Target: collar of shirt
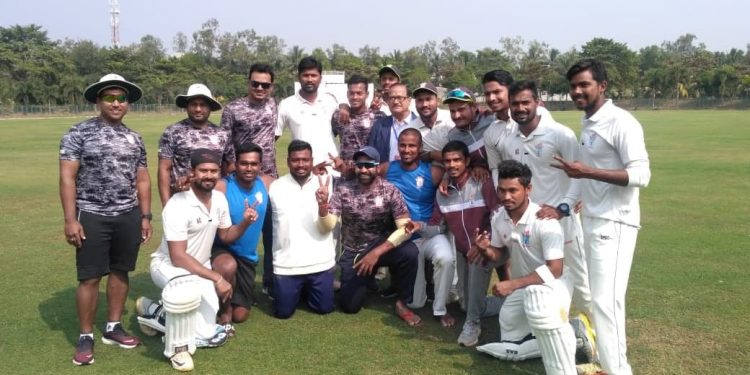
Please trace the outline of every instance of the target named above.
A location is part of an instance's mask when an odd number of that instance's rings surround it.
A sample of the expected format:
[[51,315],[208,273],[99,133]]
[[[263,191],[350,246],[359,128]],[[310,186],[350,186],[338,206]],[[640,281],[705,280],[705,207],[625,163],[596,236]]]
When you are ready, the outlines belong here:
[[[186,192],[186,199],[188,203],[192,206],[197,207],[202,211],[207,214],[211,214],[207,208],[198,198],[195,194],[193,190],[193,189],[192,185]],[[214,197],[209,198],[212,200],[213,198]],[[213,194],[213,190],[211,193]]]
[[603,105],[590,117],[588,119],[584,117],[583,123],[584,125],[588,124],[592,124],[600,121],[607,116],[611,109],[614,105],[611,99],[606,99]]

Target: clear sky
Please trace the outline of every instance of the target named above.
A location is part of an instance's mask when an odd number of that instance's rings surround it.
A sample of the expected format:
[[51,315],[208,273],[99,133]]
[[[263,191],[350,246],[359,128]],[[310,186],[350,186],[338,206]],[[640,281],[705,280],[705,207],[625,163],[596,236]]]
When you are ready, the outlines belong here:
[[[602,37],[625,43],[633,50],[667,41],[675,41],[681,34],[692,33],[711,51],[727,51],[733,47],[745,50],[750,40],[750,0],[638,0],[581,2],[548,0],[524,1],[490,0],[453,1],[443,0],[312,1],[270,0],[263,1],[231,0],[199,1],[120,0],[120,22],[121,44],[137,43],[142,36],[149,34],[159,37],[167,48],[171,50],[173,37],[180,31],[191,37],[207,19],[217,18],[221,33],[253,29],[260,35],[276,35],[286,41],[286,46],[299,45],[308,53],[317,47],[326,48],[337,42],[356,54],[363,45],[378,46],[383,54],[395,49],[404,50],[431,40],[439,42],[447,37],[454,38],[462,49],[474,51],[485,47],[500,48],[499,38],[521,36],[527,41],[537,40],[563,51],[580,46],[595,37]],[[52,39],[89,39],[102,46],[110,44],[109,13],[108,0],[3,0],[0,10],[0,26],[40,24]]]

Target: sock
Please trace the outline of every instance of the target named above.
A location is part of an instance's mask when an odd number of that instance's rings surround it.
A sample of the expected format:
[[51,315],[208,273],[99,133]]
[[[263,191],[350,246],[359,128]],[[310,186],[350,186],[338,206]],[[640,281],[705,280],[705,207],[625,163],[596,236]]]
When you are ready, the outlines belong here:
[[79,338],[85,337],[86,336],[92,339],[94,339],[94,335],[92,331],[91,333],[80,333]]
[[120,324],[120,321],[115,321],[113,322],[107,322],[107,324],[105,330],[107,332],[111,332],[116,326]]

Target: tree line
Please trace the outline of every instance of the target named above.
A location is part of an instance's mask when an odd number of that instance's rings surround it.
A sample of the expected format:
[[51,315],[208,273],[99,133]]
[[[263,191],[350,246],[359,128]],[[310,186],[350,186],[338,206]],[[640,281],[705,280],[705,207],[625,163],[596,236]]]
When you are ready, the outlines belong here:
[[578,49],[558,50],[541,41],[527,41],[520,37],[500,39],[498,46],[474,51],[463,50],[452,37],[406,49],[383,53],[378,46],[365,45],[355,53],[338,44],[308,51],[297,45],[288,47],[283,39],[275,36],[259,35],[252,29],[232,33],[222,32],[216,19],[210,19],[191,35],[177,33],[172,42],[172,54],[168,54],[163,41],[151,35],[143,36],[138,43],[118,48],[100,46],[89,40],[52,41],[40,25],[16,25],[0,28],[0,106],[84,104],[83,89],[106,73],[115,71],[144,88],[144,104],[169,104],[192,83],[203,82],[222,100],[243,96],[247,93],[246,76],[249,66],[256,62],[270,63],[276,74],[275,96],[280,97],[291,95],[296,77],[296,65],[303,56],[312,55],[321,61],[325,69],[364,74],[374,80],[380,67],[391,63],[401,69],[403,82],[412,86],[427,80],[448,88],[459,86],[480,90],[481,76],[487,71],[500,68],[510,71],[514,76],[537,80],[540,90],[550,95],[567,95],[568,89],[565,72],[577,59],[595,57],[605,62],[610,77],[609,95],[615,98],[710,98],[733,99],[750,97],[750,43],[745,49],[733,48],[728,51],[711,52],[691,34],[633,51],[625,43],[603,38],[593,38]]

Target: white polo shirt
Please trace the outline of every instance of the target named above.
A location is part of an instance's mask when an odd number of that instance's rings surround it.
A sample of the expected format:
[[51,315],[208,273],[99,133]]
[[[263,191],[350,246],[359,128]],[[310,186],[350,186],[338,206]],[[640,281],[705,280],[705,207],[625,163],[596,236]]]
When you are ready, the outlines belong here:
[[338,156],[338,150],[335,143],[331,125],[331,120],[333,113],[338,108],[338,103],[333,95],[319,91],[314,102],[310,102],[303,98],[298,92],[293,95],[282,100],[278,107],[278,117],[275,135],[280,137],[286,127],[290,130],[293,138],[305,141],[311,144],[313,153],[313,159],[315,164],[329,160],[329,153],[334,156]]
[[211,196],[211,206],[210,211],[199,201],[192,189],[177,193],[170,198],[162,211],[163,228],[164,236],[158,249],[152,254],[152,258],[157,258],[172,265],[169,254],[168,241],[187,241],[187,253],[203,265],[210,260],[212,246],[216,235],[217,228],[228,228],[232,225],[226,198],[220,191],[213,190]]
[[501,141],[500,152],[501,160],[516,160],[528,166],[532,172],[532,183],[531,200],[540,204],[547,204],[555,207],[565,201],[572,207],[577,200],[579,195],[577,184],[579,180],[569,178],[564,171],[550,166],[558,163],[552,156],[558,156],[570,161],[579,160],[579,149],[575,133],[567,127],[554,121],[548,114],[541,114],[538,126],[527,137],[522,133],[518,124],[513,123],[510,134]]
[[420,116],[418,116],[411,121],[409,125],[411,127],[419,130],[423,138],[427,136],[430,132],[435,131],[444,132],[444,136],[447,140],[447,131],[454,127],[455,125],[451,118],[450,113],[448,110],[437,108],[437,117],[435,122],[431,128],[426,126]]
[[[302,187],[289,173],[274,181],[269,188],[269,197],[271,202],[274,233],[273,250],[273,257],[274,273],[281,275],[300,275],[316,273],[328,270],[335,266],[335,251],[332,231],[322,233],[319,227],[318,205],[316,199],[315,192],[320,187],[317,176],[312,176]],[[332,179],[329,183],[329,197],[333,190]]]
[[393,123],[391,129],[390,128],[391,133],[389,139],[389,161],[398,160],[399,155],[398,150],[398,137],[403,130],[409,127],[414,118],[413,113],[409,113],[406,118],[402,122],[393,117]]
[[582,122],[580,154],[582,162],[592,167],[604,169],[627,169],[629,180],[628,186],[624,187],[590,179],[583,179],[580,184],[581,188],[581,196],[584,203],[583,215],[610,220],[636,227],[640,226],[639,188],[647,186],[650,180],[650,165],[641,124],[628,112],[616,106],[608,99],[602,107],[588,119],[584,118]]
[[507,247],[510,251],[511,279],[519,278],[535,272],[536,268],[546,264],[546,260],[562,259],[564,242],[562,230],[557,220],[537,219],[536,214],[541,207],[530,201],[527,209],[518,223],[514,224],[504,208],[499,209],[497,214],[493,216],[492,223],[491,245],[495,247]]

